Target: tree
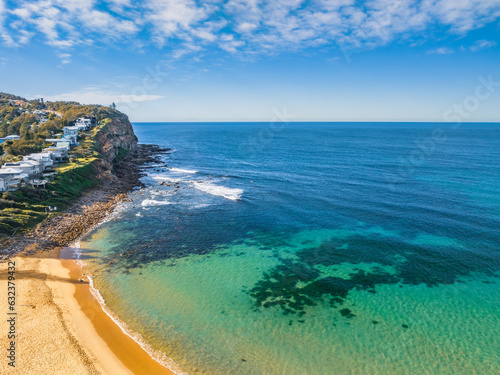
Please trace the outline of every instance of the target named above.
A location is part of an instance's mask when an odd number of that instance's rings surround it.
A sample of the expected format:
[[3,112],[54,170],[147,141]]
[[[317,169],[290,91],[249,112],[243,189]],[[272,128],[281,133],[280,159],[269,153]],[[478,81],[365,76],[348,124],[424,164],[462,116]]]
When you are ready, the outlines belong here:
[[33,135],[30,129],[29,128],[25,130],[23,137],[24,140],[28,141],[33,139]]

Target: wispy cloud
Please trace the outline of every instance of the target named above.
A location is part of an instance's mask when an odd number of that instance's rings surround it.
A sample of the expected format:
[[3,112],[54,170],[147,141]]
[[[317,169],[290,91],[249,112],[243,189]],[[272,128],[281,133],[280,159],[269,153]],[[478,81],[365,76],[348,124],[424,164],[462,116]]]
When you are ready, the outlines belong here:
[[4,0],[0,0],[0,36],[4,43],[8,46],[12,46],[15,44],[14,41],[10,35],[4,27],[4,25],[6,13],[5,1]]
[[58,56],[61,60],[61,65],[63,65],[67,64],[71,62],[71,54],[67,53],[58,53]]
[[428,13],[443,24],[451,27],[453,31],[463,33],[477,28],[500,17],[500,0],[439,0],[437,1],[425,1],[424,3]]
[[[387,44],[398,39],[430,34],[437,26],[442,31],[462,35],[500,18],[500,0],[367,0],[363,1],[347,0],[315,0],[307,2],[303,0],[230,0],[223,2],[213,0],[202,2],[191,0],[146,0],[142,2],[133,2],[129,0],[111,0],[104,2],[89,0],[36,0],[13,2],[6,8],[4,0],[0,0],[0,32],[4,43],[8,45],[28,43],[36,34],[43,35],[46,44],[63,50],[83,44],[108,43],[124,40],[131,41],[138,46],[154,44],[161,48],[168,46],[177,57],[196,50],[192,48],[183,49],[183,45],[196,46],[197,52],[211,45],[232,53],[245,52],[253,54],[295,50],[316,46],[335,46],[343,48],[371,48]],[[2,21],[8,13],[9,26],[2,26]],[[473,48],[477,51],[489,47],[479,45]]]
[[25,30],[35,29],[44,36],[48,45],[60,48],[67,48],[82,44],[88,44],[93,42],[93,38],[87,38],[86,35],[93,35],[97,34],[104,39],[120,38],[124,35],[137,33],[139,29],[137,22],[122,17],[118,18],[108,11],[97,9],[96,1],[90,0],[69,1],[57,0],[40,0],[36,1],[19,1],[10,11],[14,26],[11,31],[14,35]]
[[448,55],[454,53],[454,50],[451,49],[446,47],[441,47],[439,48],[427,51],[427,54],[434,55]]
[[494,41],[482,40],[477,40],[473,45],[469,47],[470,51],[475,52],[477,52],[481,50],[491,48],[497,45],[498,44]]

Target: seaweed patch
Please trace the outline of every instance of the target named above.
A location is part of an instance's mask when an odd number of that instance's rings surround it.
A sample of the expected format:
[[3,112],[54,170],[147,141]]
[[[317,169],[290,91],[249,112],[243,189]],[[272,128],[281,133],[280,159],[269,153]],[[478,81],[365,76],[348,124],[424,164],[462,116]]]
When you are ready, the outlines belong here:
[[[493,274],[500,266],[495,252],[482,251],[473,253],[461,248],[461,256],[457,257],[455,252],[436,246],[417,244],[408,239],[391,237],[354,235],[342,241],[336,240],[328,241],[315,248],[303,248],[295,253],[295,258],[278,258],[281,263],[270,270],[248,292],[255,302],[256,308],[280,308],[284,315],[295,314],[301,316],[305,315],[308,306],[313,306],[324,301],[328,302],[332,308],[337,308],[343,317],[350,319],[357,315],[345,307],[341,308],[351,291],[358,290],[375,293],[377,285],[413,285],[424,284],[429,287],[460,282],[461,277],[469,275],[473,272],[480,272],[484,274]],[[348,275],[336,276],[338,266],[345,263],[356,265]],[[362,269],[361,265],[370,265],[369,269]],[[388,272],[387,267],[394,271]]]

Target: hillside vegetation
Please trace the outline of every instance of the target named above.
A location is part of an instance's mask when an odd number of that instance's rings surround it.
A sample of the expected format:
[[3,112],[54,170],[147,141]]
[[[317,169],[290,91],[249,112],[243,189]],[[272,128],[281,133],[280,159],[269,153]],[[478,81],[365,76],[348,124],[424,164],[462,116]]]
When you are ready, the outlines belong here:
[[[14,95],[0,93],[0,138],[13,134],[22,136],[19,140],[7,141],[0,145],[5,152],[1,159],[1,163],[22,159],[22,156],[34,152],[38,152],[49,145],[44,140],[62,132],[62,127],[70,125],[79,117],[90,116],[97,118],[98,126],[79,135],[79,144],[70,151],[69,161],[53,168],[58,174],[43,188],[36,188],[29,186],[21,186],[16,192],[0,192],[0,236],[12,235],[29,228],[45,219],[49,215],[56,215],[85,193],[99,184],[98,176],[112,165],[113,160],[105,160],[108,156],[102,154],[103,140],[109,138],[109,126],[114,122],[123,128],[127,125],[125,132],[130,139],[136,140],[127,117],[115,109],[97,105],[81,105],[75,102],[44,102],[40,100],[27,101]],[[37,111],[49,111],[46,123],[40,123],[41,116]],[[126,155],[131,148],[125,149],[120,145],[118,153]],[[12,101],[22,101],[26,104],[17,105]],[[57,207],[57,211],[51,212],[49,208]]]

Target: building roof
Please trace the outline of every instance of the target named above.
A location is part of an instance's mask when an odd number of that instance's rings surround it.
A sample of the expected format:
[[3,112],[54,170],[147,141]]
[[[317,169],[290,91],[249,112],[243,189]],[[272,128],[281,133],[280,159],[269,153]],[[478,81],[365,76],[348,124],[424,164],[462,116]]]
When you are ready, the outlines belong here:
[[2,168],[4,167],[0,168],[0,174],[6,175],[7,174],[22,174],[23,171],[18,169],[10,168]]
[[40,156],[45,157],[49,157],[50,159],[50,154],[45,152],[41,152],[43,153],[33,153],[28,155],[28,156],[35,157]]
[[5,163],[2,169],[5,167],[13,167],[17,166],[21,167],[26,166],[32,166],[31,164],[24,162],[26,161],[21,161],[19,162],[11,162]]
[[41,165],[40,161],[34,160],[25,160],[22,162],[26,163],[36,166],[37,166]]

